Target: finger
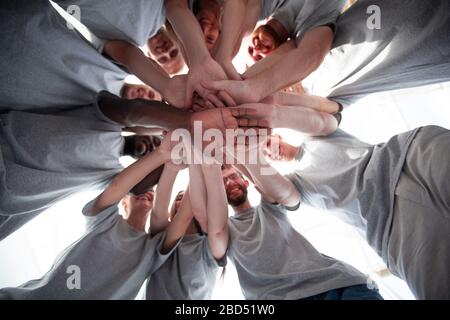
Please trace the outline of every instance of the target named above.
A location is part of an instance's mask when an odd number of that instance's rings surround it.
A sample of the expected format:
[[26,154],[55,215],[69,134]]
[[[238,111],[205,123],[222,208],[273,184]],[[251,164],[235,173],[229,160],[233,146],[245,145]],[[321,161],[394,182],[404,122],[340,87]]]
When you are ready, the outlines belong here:
[[238,125],[240,127],[249,127],[249,120],[244,118],[242,119],[237,119]]
[[220,108],[224,108],[226,107],[224,103],[216,96],[215,95],[210,93],[207,97],[208,102],[212,103],[214,106],[212,107]]
[[206,100],[208,99],[208,95],[211,94],[211,90],[209,90],[205,88],[201,85],[197,85],[194,91],[202,98]]
[[236,103],[232,97],[227,92],[223,91],[219,91],[218,93],[218,97],[224,102],[227,107],[236,107]]
[[202,106],[198,105],[200,104],[195,103],[193,104],[191,109],[195,112],[201,111],[203,110]]
[[238,107],[230,108],[231,112],[232,112],[233,116],[241,118],[253,116],[255,116],[259,113],[258,112],[257,110],[253,108],[249,108],[240,106],[241,107]]
[[202,81],[201,84],[202,87],[207,90],[216,91],[225,91],[225,88],[228,86],[226,85],[230,82],[227,80],[224,80],[220,81]]

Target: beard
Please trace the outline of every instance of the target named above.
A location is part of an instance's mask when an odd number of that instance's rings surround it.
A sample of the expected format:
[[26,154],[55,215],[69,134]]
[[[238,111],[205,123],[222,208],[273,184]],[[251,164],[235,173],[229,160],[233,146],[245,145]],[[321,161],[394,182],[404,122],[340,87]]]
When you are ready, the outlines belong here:
[[232,206],[233,207],[237,207],[245,203],[247,199],[247,196],[248,192],[246,188],[239,187],[239,188],[242,192],[241,195],[240,195],[236,197],[231,197],[229,193],[227,191],[227,196],[228,204]]

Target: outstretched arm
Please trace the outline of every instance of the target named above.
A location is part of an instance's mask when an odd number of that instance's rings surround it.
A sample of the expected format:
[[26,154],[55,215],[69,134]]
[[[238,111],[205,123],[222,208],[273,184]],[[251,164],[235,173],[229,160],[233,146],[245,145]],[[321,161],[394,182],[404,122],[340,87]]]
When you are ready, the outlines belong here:
[[134,127],[152,128],[173,130],[179,128],[190,129],[190,113],[183,111],[159,101],[146,100],[142,99],[130,100],[120,98],[103,90],[99,95],[98,104],[100,109],[105,116],[125,127],[133,128]]
[[331,49],[333,38],[333,30],[329,27],[318,27],[306,33],[297,48],[287,53],[283,59],[251,78],[241,81],[206,81],[202,82],[205,89],[227,92],[234,100],[238,104],[257,102],[261,101],[268,96],[280,90],[303,80],[311,73],[319,67],[326,55]]
[[168,226],[170,217],[169,212],[169,205],[174,183],[178,173],[178,169],[176,169],[174,165],[168,162],[164,165],[164,169],[159,181],[155,194],[155,198],[153,204],[150,226],[150,233],[152,236],[164,230]]
[[170,152],[165,144],[169,143],[163,141],[163,144],[153,152],[145,156],[128,167],[115,177],[111,183],[98,197],[92,208],[92,214],[97,214],[114,204],[119,202],[130,190],[150,173],[161,165],[170,160]]
[[205,186],[201,165],[197,164],[189,165],[189,179],[191,203],[192,208],[194,216],[199,223],[201,227],[203,232],[207,233],[208,228],[207,209],[206,205],[207,199],[207,190]]
[[183,90],[173,90],[173,86],[175,85],[179,87],[181,83],[178,78],[171,78],[163,68],[153,60],[145,55],[140,49],[129,43],[122,41],[108,41],[104,47],[104,53],[116,61],[126,66],[129,72],[137,76],[142,81],[158,91],[166,101],[179,108],[185,108],[184,101],[184,94]]
[[185,193],[183,197],[182,202],[178,211],[178,212],[173,219],[169,224],[166,230],[166,235],[165,240],[162,247],[162,253],[164,254],[170,251],[182,236],[183,237],[193,218],[190,198],[188,189]]
[[[271,166],[263,154],[262,148],[264,144],[250,144],[250,146],[239,146],[235,149],[245,148],[245,152],[240,153],[240,155],[245,155],[245,159],[235,155],[233,155],[236,159],[237,162],[244,166],[251,179],[266,201],[283,205],[287,207],[296,207],[300,202],[300,194],[292,182],[287,178],[283,176]],[[250,159],[250,152],[257,152],[258,158],[257,164],[247,160]]]
[[294,40],[288,40],[282,44],[277,48],[268,56],[252,65],[251,67],[247,69],[245,73],[242,76],[243,79],[250,79],[263,72],[275,65],[285,58],[286,54],[291,51],[296,49],[296,46]]
[[338,120],[332,115],[328,113],[320,112],[308,108],[297,106],[282,106],[271,104],[254,103],[241,106],[237,108],[232,108],[233,115],[238,119],[238,123],[240,127],[258,127],[281,128],[291,129],[314,136],[326,136],[336,131],[338,127]]
[[216,61],[212,59],[205,42],[203,33],[197,20],[188,6],[187,1],[183,0],[165,0],[166,12],[167,17],[184,48],[187,58],[187,63],[189,67],[189,71],[186,84],[185,105],[192,106],[194,92],[207,101],[207,106],[211,108],[216,107],[234,106],[236,105],[232,98],[224,92],[215,93],[209,90],[205,90],[201,85],[201,81],[205,79],[214,81],[228,79],[222,67]]
[[334,36],[331,27],[324,26],[316,28],[306,33],[304,37],[295,49],[287,53],[284,58],[253,78],[249,79],[258,91],[261,100],[269,94],[276,92],[293,84],[300,82],[319,67],[326,55],[331,49]]
[[228,208],[226,192],[224,187],[222,173],[220,164],[207,165],[206,164],[201,167],[203,173],[207,194],[207,200],[208,234],[208,243],[212,254],[216,260],[220,260],[225,256],[228,246],[229,235],[228,234]]
[[[227,0],[224,5],[222,20],[223,25],[219,39],[217,41],[214,54],[214,57],[224,69],[229,79],[237,80],[241,80],[241,76],[236,71],[232,63],[233,59],[239,50],[244,36],[247,31],[243,28],[249,25],[245,23],[247,18],[248,20],[250,16],[259,16],[251,13],[247,10],[252,9],[249,6],[249,0]],[[253,5],[253,9],[259,14],[260,9],[258,5],[257,6]],[[256,18],[253,24],[253,29],[256,24]]]
[[320,112],[329,113],[331,114],[339,112],[341,108],[337,102],[328,99],[323,97],[306,94],[298,93],[277,92],[273,94],[273,103],[278,105],[287,106],[296,106],[308,108]]

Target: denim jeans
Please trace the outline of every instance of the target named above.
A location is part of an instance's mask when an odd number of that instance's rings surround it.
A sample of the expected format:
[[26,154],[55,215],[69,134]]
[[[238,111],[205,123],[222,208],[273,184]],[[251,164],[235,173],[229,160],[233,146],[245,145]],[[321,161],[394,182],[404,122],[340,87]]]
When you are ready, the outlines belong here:
[[370,289],[365,285],[356,285],[354,286],[346,287],[332,290],[310,297],[300,300],[384,300],[382,296],[379,294],[378,289]]

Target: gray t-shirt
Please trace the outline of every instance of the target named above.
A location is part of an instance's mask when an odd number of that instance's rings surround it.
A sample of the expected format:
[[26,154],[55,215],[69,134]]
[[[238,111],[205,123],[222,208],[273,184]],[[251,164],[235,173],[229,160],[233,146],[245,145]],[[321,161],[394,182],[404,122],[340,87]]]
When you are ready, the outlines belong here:
[[367,237],[368,243],[385,259],[393,210],[395,191],[409,147],[415,136],[418,129],[391,138],[387,143],[376,145],[369,145],[348,134],[341,130],[327,137],[308,138],[302,146],[304,158],[309,157],[309,164],[289,176],[301,194],[303,204],[334,212],[346,222],[357,227],[360,232]]
[[33,112],[48,113],[91,103],[97,92],[105,90],[119,96],[128,73],[110,60],[104,57],[74,29],[69,29],[66,22],[47,1],[14,0],[16,1],[2,1],[0,5],[0,29],[2,33],[0,40],[0,112],[8,110],[33,110]]
[[218,271],[220,267],[225,267],[226,263],[226,256],[219,262],[213,257],[209,248],[207,236],[205,235],[193,234],[195,235],[185,235],[179,245],[170,258],[166,261],[162,267],[152,274],[147,283],[145,299],[150,300],[206,300],[211,298],[217,279]]
[[105,117],[96,104],[77,108],[49,115],[36,114],[27,112],[13,111],[0,115],[0,240],[23,224],[22,222],[17,225],[13,216],[20,216],[19,221],[27,214],[31,218],[53,205],[54,203],[85,189],[103,189],[117,173],[124,169],[119,161],[124,147],[124,140],[121,134],[121,126]]
[[328,25],[334,26],[341,12],[347,1],[345,0],[279,0],[277,1],[263,1],[261,16],[262,19],[272,17],[282,23],[288,32],[290,37],[300,41],[303,37],[305,33],[319,26]]
[[345,105],[351,105],[361,98],[372,93],[419,86],[450,81],[450,2],[446,0],[427,1],[419,0],[402,1],[382,0],[360,0],[341,16],[337,22],[335,39],[332,50],[319,69],[303,82],[306,89],[313,94],[327,96]]
[[80,21],[92,32],[101,39],[110,40],[120,40],[129,42],[137,46],[143,46],[149,38],[153,37],[163,25],[166,19],[164,0],[135,0],[131,1],[117,0],[54,0],[65,10],[70,13],[70,7],[77,6],[80,10]]
[[289,221],[284,207],[263,201],[260,205],[242,213],[232,216],[229,221],[230,239],[229,257],[236,267],[242,291],[246,299],[255,300],[292,300],[305,298],[329,291],[334,289],[367,283],[367,277],[352,267],[333,258],[323,255],[314,248],[311,243],[296,231]]
[[[159,253],[166,233],[160,233],[152,238],[146,233],[133,229],[118,213],[118,208],[115,204],[93,217],[90,212],[94,199],[84,207],[83,212],[87,220],[87,226],[85,235],[63,251],[56,259],[51,269],[40,279],[30,281],[16,288],[5,288],[0,290],[0,299],[59,299],[63,300],[72,299],[134,299],[145,280],[149,275],[160,267],[173,251],[163,255]],[[79,275],[79,284],[75,279]]]

